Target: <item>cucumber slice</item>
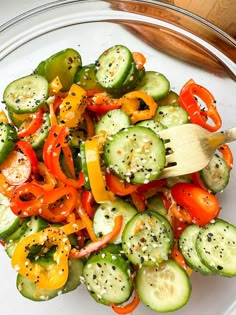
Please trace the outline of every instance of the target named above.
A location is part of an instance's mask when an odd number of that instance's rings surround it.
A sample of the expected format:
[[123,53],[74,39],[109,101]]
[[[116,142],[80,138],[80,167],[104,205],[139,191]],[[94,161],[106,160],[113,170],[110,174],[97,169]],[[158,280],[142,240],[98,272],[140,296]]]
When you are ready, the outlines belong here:
[[7,197],[0,193],[0,223],[1,221],[0,228],[0,240],[4,240],[18,228],[20,223],[20,218],[14,214],[11,210],[10,205],[10,203]]
[[34,282],[27,278],[19,274],[18,273],[16,282],[17,288],[21,295],[28,299],[35,301],[47,301],[56,297],[62,293],[62,288],[57,289],[53,290],[44,290],[39,288]]
[[109,251],[106,252],[103,250],[93,255],[90,256],[86,263],[84,267],[83,274],[84,281],[87,288],[93,298],[99,303],[107,305],[111,303],[120,304],[128,300],[132,292],[132,282],[130,278],[130,267],[126,260],[118,254],[112,253]]
[[123,111],[120,109],[113,109],[115,110],[111,110],[108,112],[100,119],[95,128],[95,134],[99,134],[103,131],[105,131],[107,135],[111,135],[115,134],[122,129],[130,126],[130,119],[128,115]]
[[18,79],[10,83],[6,88],[3,95],[3,98],[9,110],[15,113],[20,114],[35,112],[38,109],[44,104],[48,96],[48,83],[46,79],[42,76],[34,74],[36,75],[29,75]]
[[197,252],[200,258],[205,265],[215,273],[220,275],[229,277],[236,276],[236,226],[233,225],[221,219],[215,219],[215,221],[206,225],[205,227],[201,229],[196,240],[196,246]]
[[230,171],[225,162],[222,158],[216,155],[214,155],[209,163],[205,168],[200,171],[200,177],[202,180],[204,184],[211,192],[215,194],[224,190],[226,187],[229,181],[230,175]]
[[84,264],[82,260],[80,259],[73,258],[68,260],[69,268],[69,273],[67,281],[63,289],[62,293],[67,293],[72,291],[76,289],[81,283],[81,279],[83,272],[83,268]]
[[133,61],[133,57],[132,54],[128,48],[122,45],[116,45],[111,47],[102,53],[96,62],[96,77],[100,85],[105,89],[109,89],[120,88],[124,83],[128,76],[129,76]]
[[193,224],[193,225],[188,226],[181,234],[178,241],[179,249],[184,257],[187,264],[194,270],[203,274],[208,275],[213,274],[213,272],[205,265],[204,265],[200,259],[196,249],[196,240],[201,229],[198,225]]
[[[31,217],[30,218],[28,222],[27,220],[27,227],[22,236],[22,233],[18,239],[17,240],[15,236],[13,241],[9,235],[7,242],[5,244],[5,250],[9,257],[13,257],[12,256],[17,245],[23,238],[34,233],[36,233],[45,228],[49,225],[49,222],[43,219],[42,217],[36,215]],[[39,251],[39,246],[36,246],[34,249],[32,246],[32,250],[31,254],[32,256]]]
[[43,147],[43,145],[48,135],[50,126],[50,119],[49,114],[45,113],[43,115],[43,122],[41,127],[33,134],[29,136],[24,138],[24,140],[28,142],[34,150],[37,150]]
[[159,266],[148,267],[144,267],[144,266],[137,270],[136,281],[136,288],[141,301],[151,309],[157,312],[169,312],[177,310],[184,306],[188,301],[190,297],[191,291],[191,285],[189,277],[184,269],[179,266],[175,261],[170,259],[164,262]]
[[132,126],[118,132],[118,133],[108,139],[104,146],[104,162],[108,169],[122,179],[133,184],[140,184],[149,182],[156,179],[164,168],[166,160],[165,155],[165,148],[163,142],[153,130],[142,126]]
[[3,123],[4,122],[0,123],[0,165],[3,163],[13,150],[15,145],[15,140],[16,142],[17,137],[15,128],[9,124]]
[[149,210],[153,210],[156,211],[164,216],[167,214],[167,210],[164,203],[162,199],[159,195],[155,195],[147,199],[147,207]]
[[157,265],[163,261],[168,259],[168,255],[170,251],[173,244],[173,235],[171,227],[169,223],[165,218],[154,211],[147,210],[147,211],[139,213],[132,217],[126,225],[122,235],[122,247],[124,252],[128,258],[132,263],[136,265],[151,266]]
[[139,85],[134,89],[138,90],[143,91],[153,97],[153,99],[157,101],[160,100],[164,98],[168,95],[170,88],[170,83],[168,79],[162,74],[158,72],[152,71],[146,71],[146,72],[142,80]]
[[40,63],[34,72],[46,78],[49,83],[57,76],[58,76],[62,85],[62,91],[68,91],[74,82],[74,78],[76,73],[81,66],[82,63],[80,54],[75,50],[71,48],[66,49],[58,52],[54,54],[45,60]]
[[125,201],[120,198],[116,198],[114,201],[107,203],[102,203],[97,209],[94,216],[93,225],[94,231],[97,236],[100,237],[107,233],[111,232],[112,229],[114,225],[114,218],[119,215],[123,216],[123,223],[121,230],[119,234],[112,242],[116,244],[121,242],[121,236],[124,228],[126,224],[137,212],[137,210],[129,203]]
[[137,123],[136,126],[142,126],[148,128],[149,128],[155,132],[157,134],[162,130],[166,128],[161,124],[162,123],[156,121],[152,119],[148,120],[145,120]]
[[163,99],[159,100],[158,103],[159,106],[166,105],[174,105],[179,106],[179,101],[178,103],[179,96],[176,92],[172,91],[170,91],[168,95]]
[[101,87],[97,80],[95,72],[95,64],[90,64],[85,66],[84,66],[80,69],[78,71],[75,75],[74,82],[76,83],[84,89],[87,90],[92,89],[96,89],[96,88],[100,89]]
[[182,107],[173,105],[164,105],[158,107],[155,115],[153,119],[159,122],[167,128],[169,128],[180,125],[185,124],[189,122],[189,118],[188,114]]

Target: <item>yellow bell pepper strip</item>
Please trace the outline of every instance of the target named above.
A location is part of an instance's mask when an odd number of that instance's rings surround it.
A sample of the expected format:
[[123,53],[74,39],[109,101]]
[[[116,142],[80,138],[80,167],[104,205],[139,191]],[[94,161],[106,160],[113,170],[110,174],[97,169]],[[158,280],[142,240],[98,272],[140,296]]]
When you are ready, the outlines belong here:
[[61,82],[59,76],[56,76],[49,84],[49,93],[50,97],[52,95],[58,94],[59,92],[62,88],[63,87]]
[[[68,278],[68,258],[71,248],[70,242],[67,236],[63,231],[63,230],[57,227],[49,227],[37,233],[27,236],[20,241],[16,247],[12,257],[12,266],[18,273],[34,282],[39,288],[46,290],[52,290],[60,288],[65,284]],[[53,256],[54,263],[46,265],[48,267],[43,267],[37,263],[36,259],[33,263],[28,257],[28,255],[32,246],[41,245],[45,248],[49,249],[53,246],[56,246],[56,250]]]
[[82,116],[86,108],[87,103],[86,100],[86,91],[76,84],[73,84],[70,89],[67,97],[64,98],[60,106],[59,107],[60,111],[59,112],[59,116],[60,124],[65,127],[74,128],[78,126],[79,122],[83,119]]
[[122,227],[123,217],[121,216],[116,216],[114,220],[114,226],[111,232],[102,236],[101,238],[96,241],[90,243],[86,246],[80,249],[73,248],[70,253],[69,257],[72,258],[81,258],[86,256],[92,253],[93,252],[98,250],[105,246],[105,245],[116,237],[120,232]]
[[4,111],[0,111],[0,122],[9,123],[6,113]]
[[100,164],[99,147],[99,137],[93,137],[93,138],[85,141],[85,154],[87,166],[88,175],[92,193],[96,202],[99,203],[108,202],[114,200],[114,194],[110,191],[106,190],[104,177],[103,176]]
[[83,220],[76,220],[74,221],[64,225],[61,227],[59,228],[67,235],[71,234],[76,233],[81,230],[85,228],[85,226],[83,222],[81,221]]
[[[157,104],[151,96],[142,91],[133,91],[126,94],[122,97],[122,109],[129,117],[130,115],[131,123],[134,124],[139,121],[150,119],[154,116],[157,108]],[[141,103],[144,102],[144,104]]]

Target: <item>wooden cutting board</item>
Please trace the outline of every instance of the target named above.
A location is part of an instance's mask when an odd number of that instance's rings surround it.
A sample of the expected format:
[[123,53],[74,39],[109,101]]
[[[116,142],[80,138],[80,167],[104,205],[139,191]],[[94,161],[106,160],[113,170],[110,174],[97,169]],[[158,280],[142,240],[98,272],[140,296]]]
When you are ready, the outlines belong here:
[[204,18],[226,32],[236,38],[236,0],[171,0],[169,1],[165,1],[180,7],[188,10]]

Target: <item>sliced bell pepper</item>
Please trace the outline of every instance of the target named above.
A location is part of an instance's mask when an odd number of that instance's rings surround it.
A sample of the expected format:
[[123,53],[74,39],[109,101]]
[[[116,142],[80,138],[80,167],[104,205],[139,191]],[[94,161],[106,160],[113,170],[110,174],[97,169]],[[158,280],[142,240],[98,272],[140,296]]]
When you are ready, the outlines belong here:
[[131,314],[138,306],[140,302],[140,299],[136,290],[134,290],[134,295],[132,301],[128,303],[125,305],[118,305],[118,306],[113,303],[110,303],[110,307],[111,306],[113,311],[118,314]]
[[174,201],[168,210],[168,212],[171,212],[173,216],[179,220],[190,224],[191,222],[192,224],[192,218],[188,212],[184,209],[179,206],[178,206]]
[[41,126],[43,122],[43,110],[41,107],[38,111],[30,114],[23,123],[18,130],[17,135],[17,136],[21,138],[24,137],[29,136],[35,133]]
[[[26,277],[32,281],[40,288],[46,290],[52,290],[60,288],[65,284],[68,278],[68,258],[71,247],[70,242],[67,236],[60,228],[56,227],[49,227],[37,233],[27,236],[20,241],[16,247],[12,257],[12,265],[15,270],[23,276]],[[50,249],[53,245],[57,248],[53,256],[54,263],[46,265],[48,267],[43,267],[37,263],[36,259],[33,263],[28,257],[31,247],[37,245],[41,245],[46,248]]]
[[92,90],[87,90],[87,95],[88,99],[87,104],[87,109],[98,114],[103,115],[107,113],[108,111],[121,108],[122,104],[121,99],[114,99],[110,97],[107,93],[102,91],[98,89],[90,89]]
[[49,95],[54,95],[59,93],[59,92],[62,88],[62,84],[60,80],[59,76],[56,76],[49,84]]
[[180,251],[175,247],[177,246],[174,246],[171,251],[171,255],[170,253],[171,258],[177,262],[187,273],[189,275],[193,274],[192,273],[192,269],[187,265],[183,256]]
[[116,176],[111,173],[106,172],[105,176],[106,184],[109,190],[113,192],[113,193],[117,195],[122,196],[128,195],[137,190],[138,186],[139,185],[134,185],[123,181],[121,180]]
[[[142,91],[133,91],[126,94],[122,97],[122,109],[129,117],[130,115],[131,123],[134,124],[139,121],[150,119],[154,116],[157,108],[157,104],[151,96]],[[141,103],[143,102],[144,104]]]
[[105,246],[105,245],[116,237],[120,232],[122,227],[123,217],[121,216],[116,216],[114,222],[114,226],[111,232],[102,236],[101,238],[96,241],[90,243],[86,246],[80,249],[73,248],[70,253],[69,257],[72,258],[81,258],[86,256],[91,253],[100,249]]
[[37,173],[38,159],[35,152],[32,148],[30,144],[27,141],[23,140],[19,140],[16,144],[16,148],[18,148],[29,160],[31,164],[31,169],[33,174],[35,175]]
[[3,122],[7,124],[8,123],[9,123],[8,117],[7,116],[5,112],[4,111],[0,111],[0,123]]
[[43,150],[43,159],[47,167],[57,179],[66,185],[68,185],[76,188],[80,188],[81,186],[81,181],[76,179],[70,178],[67,177],[64,173],[61,168],[60,161],[59,159],[61,151],[64,147],[68,146],[67,139],[69,132],[68,128],[66,128],[59,126],[55,125],[51,127],[47,140],[45,142]]
[[41,187],[35,184],[31,183],[28,182],[16,188],[10,200],[10,205],[11,209],[15,215],[22,217],[27,217],[33,215],[38,214],[38,209],[40,209],[43,203],[43,197],[45,193],[45,190]]
[[57,181],[53,174],[51,173],[43,162],[39,162],[38,165],[37,170],[37,174],[36,178],[34,178],[32,182],[40,186],[45,190],[48,191],[53,190],[57,183]]
[[146,200],[142,192],[139,192],[135,191],[130,194],[130,195],[133,203],[139,212],[142,212],[146,210]]
[[[191,123],[195,123],[212,132],[217,131],[222,125],[222,121],[216,107],[216,102],[213,95],[204,87],[197,84],[192,80],[189,80],[183,87],[180,92],[179,98],[179,102],[180,106],[184,108],[188,113]],[[200,105],[197,99],[198,96],[206,105],[206,110],[201,110]],[[209,123],[206,118],[210,118],[213,124]]]
[[81,203],[82,201],[82,206],[91,219],[93,219],[95,211],[96,211],[97,206],[93,196],[92,192],[87,190],[84,190],[82,194]]
[[68,96],[64,98],[60,106],[59,107],[60,111],[59,112],[59,116],[60,124],[65,127],[73,128],[77,127],[79,123],[82,119],[82,116],[85,110],[87,103],[86,98],[86,91],[76,84],[73,84],[70,89],[68,93]]
[[95,131],[94,124],[92,120],[91,115],[87,112],[89,111],[85,111],[83,115],[84,118],[86,123],[87,137],[89,138],[94,136],[95,135]]
[[221,154],[223,159],[226,163],[228,167],[229,171],[230,170],[232,169],[234,160],[232,152],[229,147],[228,144],[224,144],[217,148],[217,149]]
[[63,186],[61,187],[56,188],[49,193],[49,192],[44,193],[43,197],[41,199],[43,202],[41,206],[38,210],[38,214],[47,220],[53,222],[60,222],[64,220],[66,220],[67,216],[76,208],[78,200],[78,193],[76,189],[72,187],[68,186]]
[[83,207],[82,204],[79,204],[77,208],[77,212],[78,214],[85,226],[91,240],[95,242],[98,240],[96,235],[95,234],[93,227],[93,222]]
[[143,69],[146,62],[146,58],[142,53],[138,52],[132,52],[133,58],[137,68],[139,71]]
[[108,202],[114,200],[114,194],[110,191],[106,190],[105,183],[102,172],[100,164],[99,145],[99,138],[97,137],[93,137],[92,139],[88,140],[85,141],[85,154],[86,160],[89,179],[90,184],[92,193],[93,193],[94,198],[97,203]]

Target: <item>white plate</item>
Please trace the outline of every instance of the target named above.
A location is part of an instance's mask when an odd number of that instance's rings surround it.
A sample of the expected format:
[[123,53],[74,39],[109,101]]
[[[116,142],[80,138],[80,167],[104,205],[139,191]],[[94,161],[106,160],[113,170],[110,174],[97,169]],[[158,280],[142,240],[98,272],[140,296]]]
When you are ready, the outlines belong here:
[[[188,79],[192,78],[198,83],[210,89],[216,99],[219,111],[223,118],[223,128],[229,128],[236,125],[236,118],[235,96],[236,86],[235,81],[236,73],[235,64],[230,60],[235,52],[232,39],[218,30],[214,30],[203,21],[195,17],[192,18],[175,10],[173,7],[159,3],[152,5],[144,1],[140,7],[141,2],[123,1],[66,1],[62,0],[36,10],[21,16],[18,22],[14,21],[4,25],[0,30],[0,92],[1,96],[7,83],[21,76],[29,74],[41,60],[62,49],[69,47],[73,47],[81,53],[84,64],[93,62],[104,49],[118,43],[126,45],[133,51],[140,51],[147,56],[147,69],[159,71],[166,75],[171,83],[171,88],[177,92]],[[83,286],[73,292],[59,297],[50,301],[38,303],[30,301],[22,297],[18,292],[15,285],[16,273],[12,270],[9,259],[1,247],[0,252],[0,300],[1,314],[8,315],[16,314],[21,315],[27,314],[41,315],[45,312],[51,315],[76,315],[80,314],[93,315],[97,314],[108,315],[114,314],[110,308],[96,303],[89,295]],[[173,314],[180,315],[236,315],[236,278],[205,276],[195,273],[191,276],[192,292],[189,304]],[[220,203],[222,207],[221,217],[236,225],[235,194],[236,173],[233,169],[231,176],[231,181],[224,193],[219,195]],[[156,314],[144,306],[140,306],[133,314],[138,315],[147,315]],[[231,148],[236,157],[236,145],[232,143]]]

